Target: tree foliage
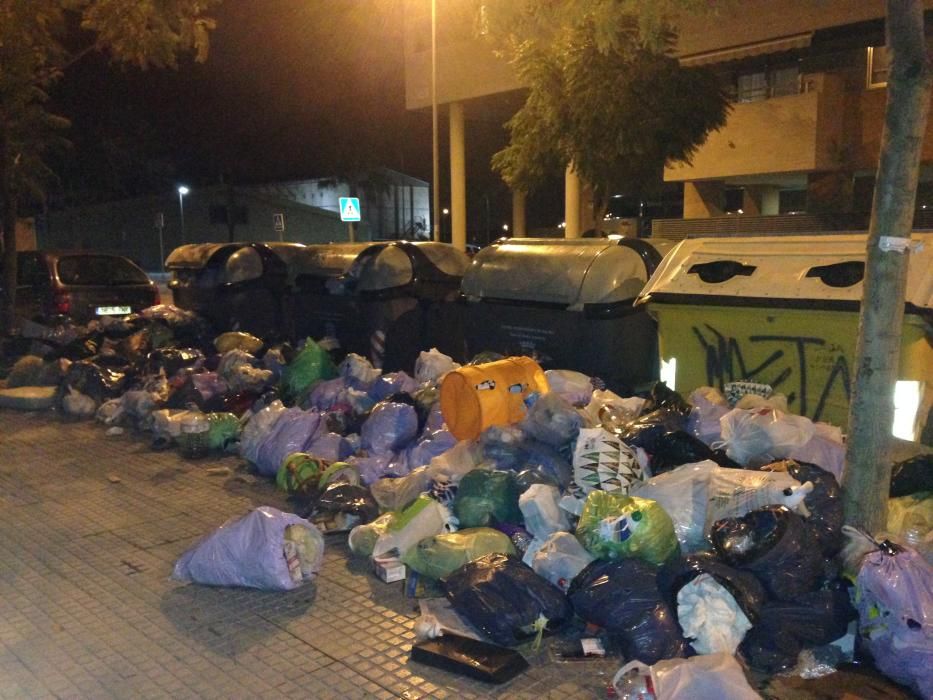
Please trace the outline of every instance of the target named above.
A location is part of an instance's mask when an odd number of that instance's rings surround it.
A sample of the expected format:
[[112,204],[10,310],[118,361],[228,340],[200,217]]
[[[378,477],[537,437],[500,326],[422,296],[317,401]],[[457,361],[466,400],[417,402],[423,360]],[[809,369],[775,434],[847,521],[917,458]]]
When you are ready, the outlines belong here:
[[114,62],[143,68],[156,67],[174,68],[180,53],[193,51],[197,60],[203,61],[207,56],[210,30],[214,28],[214,21],[204,14],[220,0],[0,0],[0,227],[3,231],[3,319],[6,329],[11,322],[15,288],[15,225],[19,204],[27,197],[41,201],[45,185],[53,174],[43,158],[49,150],[65,144],[63,132],[68,127],[68,120],[47,111],[48,90],[67,68],[86,54],[95,51],[106,52]]
[[613,191],[629,190],[658,179],[665,164],[688,159],[705,140],[707,133],[724,126],[730,103],[715,74],[704,68],[682,68],[671,53],[675,37],[667,10],[689,7],[689,3],[643,3],[614,0],[571,0],[567,2],[503,2],[487,4],[481,30],[491,37],[501,54],[509,58],[529,92],[526,103],[507,124],[511,137],[509,145],[493,157],[493,166],[512,188],[529,191],[571,163],[603,204]]

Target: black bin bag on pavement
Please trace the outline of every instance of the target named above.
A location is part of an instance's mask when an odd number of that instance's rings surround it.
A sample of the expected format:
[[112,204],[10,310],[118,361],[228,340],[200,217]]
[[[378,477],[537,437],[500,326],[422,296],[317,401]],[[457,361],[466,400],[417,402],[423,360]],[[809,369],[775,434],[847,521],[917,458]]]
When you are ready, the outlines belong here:
[[486,634],[496,643],[506,646],[516,645],[536,634],[535,624],[541,615],[547,620],[546,630],[553,631],[572,616],[570,606],[562,591],[538,575],[516,557],[499,553],[493,553],[470,562],[450,574],[444,582],[448,598],[456,612],[469,621],[472,625]]
[[893,465],[889,496],[892,498],[906,496],[923,491],[933,491],[933,452],[914,456]]
[[825,645],[845,635],[847,631],[848,623],[856,617],[856,612],[849,602],[849,593],[844,590],[819,590],[803,594],[793,601],[771,601],[762,606],[758,619],[752,629],[748,631],[738,650],[751,667],[767,673],[775,673],[793,667],[797,662],[799,652],[805,648]]
[[824,562],[814,530],[800,516],[783,506],[768,506],[737,518],[725,518],[713,524],[710,535],[715,550],[727,564],[754,574],[764,586],[769,595],[779,600],[792,601],[798,600],[799,596],[816,588],[824,575]]
[[685,656],[687,647],[674,612],[664,600],[658,588],[658,568],[636,557],[612,561],[597,560],[589,565],[575,577],[568,591],[568,596],[576,614],[586,621],[601,626],[619,646],[627,659],[636,659],[649,666],[660,660]]

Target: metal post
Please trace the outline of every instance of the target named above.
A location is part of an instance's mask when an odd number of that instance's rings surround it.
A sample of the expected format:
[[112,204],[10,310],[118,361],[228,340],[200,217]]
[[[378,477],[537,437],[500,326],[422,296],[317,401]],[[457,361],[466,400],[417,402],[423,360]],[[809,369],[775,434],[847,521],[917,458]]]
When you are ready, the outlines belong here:
[[454,247],[462,251],[466,249],[466,194],[465,171],[465,138],[464,107],[462,102],[454,102],[449,105],[450,126],[451,192],[451,218],[452,222],[451,243]]
[[432,73],[431,94],[432,98],[433,180],[432,186],[433,192],[433,241],[440,241],[439,172],[439,137],[437,91],[437,49],[436,26],[436,0],[431,0],[431,69]]
[[[180,189],[179,192],[179,203],[180,213],[181,233],[182,243],[186,242],[183,199],[184,195]],[[228,217],[230,214],[228,211]]]

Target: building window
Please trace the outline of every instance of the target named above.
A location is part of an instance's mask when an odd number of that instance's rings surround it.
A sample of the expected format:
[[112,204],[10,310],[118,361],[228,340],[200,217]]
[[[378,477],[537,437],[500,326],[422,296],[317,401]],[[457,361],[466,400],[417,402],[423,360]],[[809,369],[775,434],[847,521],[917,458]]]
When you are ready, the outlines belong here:
[[806,209],[807,190],[803,189],[796,190],[781,190],[779,193],[779,214],[795,214],[804,213]]
[[742,187],[730,187],[725,189],[724,196],[724,212],[727,214],[743,214],[744,195],[745,191]]
[[[211,224],[217,224],[228,225],[228,208],[224,205],[211,205],[209,208],[209,220]],[[235,216],[234,223],[243,225],[248,224],[248,208],[245,206],[236,206],[234,209]]]
[[877,88],[886,87],[888,78],[889,66],[889,55],[886,46],[871,46],[867,48],[867,88]]
[[799,69],[797,65],[765,68],[740,72],[735,75],[733,88],[734,92],[734,97],[737,102],[752,102],[789,95],[797,95],[800,91],[800,82]]

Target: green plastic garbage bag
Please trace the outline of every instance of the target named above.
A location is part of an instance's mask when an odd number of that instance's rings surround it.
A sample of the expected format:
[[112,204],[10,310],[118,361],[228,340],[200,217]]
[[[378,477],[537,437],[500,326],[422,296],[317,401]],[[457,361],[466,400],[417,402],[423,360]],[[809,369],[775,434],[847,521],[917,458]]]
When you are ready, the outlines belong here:
[[304,346],[298,353],[293,360],[283,371],[283,380],[287,396],[291,398],[298,398],[304,395],[313,385],[322,380],[331,379],[337,377],[337,370],[328,352],[308,337]]
[[330,465],[327,461],[319,459],[303,452],[293,452],[286,456],[276,475],[276,484],[279,489],[290,494],[312,490],[318,487],[321,476]]
[[481,527],[467,529],[452,533],[441,534],[422,540],[402,557],[402,561],[413,570],[425,576],[436,579],[442,579],[466,563],[492,553],[515,554],[516,550],[510,538],[506,534],[491,528]]
[[515,477],[511,471],[477,469],[469,472],[461,479],[453,506],[461,528],[483,527],[498,523],[522,524],[523,519],[519,506],[519,491]]
[[655,500],[626,496],[618,493],[594,490],[587,497],[575,534],[587,550],[596,557],[602,559],[614,559],[637,557],[653,564],[660,564],[680,552],[672,520],[665,510]]
[[348,538],[348,545],[353,554],[365,557],[371,557],[377,540],[388,531],[396,515],[393,511],[381,515],[370,523],[355,526],[351,531]]
[[238,439],[240,430],[240,423],[238,418],[234,414],[227,412],[213,412],[206,415],[209,424],[208,443],[211,450],[226,450]]

